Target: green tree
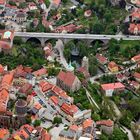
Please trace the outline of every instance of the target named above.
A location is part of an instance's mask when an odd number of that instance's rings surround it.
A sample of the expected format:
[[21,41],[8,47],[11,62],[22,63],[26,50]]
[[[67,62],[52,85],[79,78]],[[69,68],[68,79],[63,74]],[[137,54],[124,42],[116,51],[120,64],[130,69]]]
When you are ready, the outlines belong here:
[[13,44],[17,45],[21,45],[23,42],[21,37],[14,37]]
[[92,76],[96,75],[97,73],[97,69],[98,69],[97,65],[98,63],[96,59],[93,55],[90,55],[89,58],[89,71]]
[[99,113],[98,115],[95,111],[93,115],[92,116],[92,117],[94,121],[99,121],[101,119]]
[[93,25],[91,29],[92,31],[90,32],[97,34],[103,33],[102,32],[104,29],[103,25],[99,22],[98,22],[94,24]]
[[9,1],[9,4],[12,6],[16,6],[16,3],[13,1]]
[[131,125],[130,125],[133,118],[133,116],[131,112],[127,110],[125,110],[124,112],[123,110],[122,116],[119,121],[121,124],[129,128],[130,128]]
[[139,98],[137,99],[133,99],[129,101],[128,102],[129,108],[134,117],[138,117],[140,113],[140,99]]
[[55,117],[53,120],[53,124],[58,124],[62,123],[62,118],[58,117]]
[[128,140],[127,134],[125,134],[122,130],[118,128],[114,128],[113,134],[111,136],[109,140]]
[[108,44],[110,55],[113,55],[119,52],[120,48],[120,46],[118,45],[120,45],[118,41],[114,39],[111,39]]
[[5,29],[5,25],[1,23],[0,24],[0,29]]
[[49,0],[45,0],[45,4],[47,8],[48,6],[49,8],[50,2]]
[[86,46],[85,42],[81,41],[79,42],[78,42],[76,46],[78,47],[79,52],[79,56],[82,57],[87,56],[88,51],[87,50],[87,44]]
[[20,2],[18,7],[21,9],[23,9],[27,7],[26,3],[24,2],[21,3]]
[[107,23],[110,22],[111,22],[112,16],[111,11],[109,10],[107,10],[104,16],[105,19]]
[[100,139],[101,140],[109,140],[108,136],[104,135],[106,134],[101,134]]
[[33,124],[34,126],[35,127],[40,126],[41,122],[41,120],[35,120]]

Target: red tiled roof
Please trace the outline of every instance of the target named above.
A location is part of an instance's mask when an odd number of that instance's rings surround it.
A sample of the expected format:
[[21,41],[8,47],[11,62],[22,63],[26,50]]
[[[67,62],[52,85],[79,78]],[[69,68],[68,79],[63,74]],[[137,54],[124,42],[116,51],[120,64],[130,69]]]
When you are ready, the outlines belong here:
[[32,85],[29,83],[25,83],[19,90],[19,92],[27,94],[25,93],[29,92],[29,90],[32,90]]
[[134,81],[130,81],[129,84],[134,87],[139,86],[139,83],[133,80]]
[[36,108],[38,110],[42,108],[42,105],[40,103],[36,103],[35,105],[34,103],[34,108]]
[[37,77],[37,76],[41,76],[47,74],[47,70],[45,68],[41,68],[43,69],[40,69],[36,71],[33,72],[33,75]]
[[53,85],[48,82],[44,81],[41,81],[39,84],[43,92],[45,92],[51,89],[52,89]]
[[69,97],[65,91],[62,91],[59,95],[60,97],[65,98],[69,98]]
[[54,86],[52,89],[53,92],[57,95],[59,95],[62,91],[62,89],[57,86]]
[[33,7],[37,5],[33,2],[30,2],[28,3],[30,7],[34,6]]
[[57,5],[58,7],[59,5],[61,1],[62,0],[53,0],[53,3]]
[[30,67],[24,67],[24,71],[28,73],[31,73],[32,72],[32,68]]
[[125,78],[125,75],[124,74],[118,74],[115,76],[119,79],[121,79]]
[[9,134],[9,133],[8,129],[5,129],[1,128],[0,131],[0,139],[5,139],[5,136]]
[[133,76],[138,79],[140,79],[140,73],[136,72],[135,72]]
[[76,77],[73,73],[69,72],[66,72],[60,71],[57,77],[59,80],[63,81],[64,84],[68,86],[72,86],[74,81]]
[[85,67],[81,67],[77,69],[77,71],[83,74],[85,78],[89,78],[90,76],[89,72],[87,71]]
[[83,123],[83,127],[84,129],[93,125],[93,120],[91,119],[86,119]]
[[69,128],[70,130],[77,131],[79,127],[76,125],[71,125]]
[[71,115],[75,114],[78,110],[78,107],[74,105],[69,105],[65,103],[63,103],[61,107],[61,108],[66,114]]
[[[26,124],[22,126],[21,126],[20,130],[16,132],[15,134],[13,134],[12,138],[19,138],[22,139],[22,137],[24,137],[24,139],[28,139],[29,138],[29,133],[31,133],[35,129],[31,126],[30,125]],[[29,132],[28,134],[27,131]],[[26,130],[28,130],[26,131]],[[25,129],[26,129],[26,130]]]
[[129,26],[129,31],[132,33],[134,33],[135,30],[138,31],[136,30],[140,31],[140,24],[131,23]]
[[105,64],[107,62],[107,58],[100,54],[96,54],[96,58],[100,63]]
[[21,129],[27,128],[26,129],[31,133],[34,129],[34,127],[28,124],[26,124],[22,126]]
[[41,131],[41,132],[39,140],[51,140],[51,135],[45,130],[43,129],[39,131]]
[[6,4],[5,7],[13,9],[17,9],[17,6],[12,5],[8,4]]
[[0,0],[0,5],[4,5],[6,1],[7,0]]
[[4,67],[0,64],[0,72],[1,74],[4,70]]
[[12,72],[3,76],[1,84],[2,86],[5,85],[5,84],[10,86],[12,84],[13,78],[13,73]]
[[140,61],[140,54],[139,54],[135,56],[130,59],[133,60],[137,62],[138,61]]
[[0,112],[6,112],[8,100],[9,100],[9,92],[8,94],[7,90],[3,89],[0,93]]
[[100,120],[102,121],[97,121],[96,124],[99,125],[104,125],[110,127],[112,127],[114,124],[115,123],[111,120]]
[[77,30],[78,29],[82,28],[84,26],[80,25],[79,26],[72,24],[68,24],[70,25],[62,26],[58,26],[55,30],[55,32],[61,33],[61,32],[65,31],[69,33],[71,33]]
[[55,96],[51,96],[50,99],[51,100],[53,101],[56,106],[59,102],[58,98]]
[[5,41],[1,40],[0,41],[0,48],[6,49],[10,49],[11,47],[9,43]]
[[103,90],[111,90],[125,88],[125,86],[121,83],[120,82],[116,83],[102,84],[101,86]]
[[15,70],[14,77],[25,77],[27,73],[24,71],[24,67],[22,65],[18,65],[20,66],[17,66]]
[[119,66],[113,61],[111,61],[108,65],[108,67],[112,69],[112,68],[117,67]]

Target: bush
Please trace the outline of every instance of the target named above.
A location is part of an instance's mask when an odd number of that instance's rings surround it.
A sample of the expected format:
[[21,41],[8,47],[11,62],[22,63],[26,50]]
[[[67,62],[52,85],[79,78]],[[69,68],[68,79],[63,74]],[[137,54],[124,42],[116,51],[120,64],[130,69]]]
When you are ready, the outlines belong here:
[[53,120],[53,124],[58,124],[62,123],[62,118],[58,117],[55,117]]

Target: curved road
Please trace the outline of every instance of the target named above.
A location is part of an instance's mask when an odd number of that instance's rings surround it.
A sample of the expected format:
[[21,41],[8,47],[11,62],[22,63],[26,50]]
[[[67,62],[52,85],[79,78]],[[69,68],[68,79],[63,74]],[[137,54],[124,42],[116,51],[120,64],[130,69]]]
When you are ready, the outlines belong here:
[[132,130],[130,130],[124,126],[122,126],[123,129],[122,130],[125,134],[126,132],[129,139],[130,140],[135,140],[133,135],[131,131]]

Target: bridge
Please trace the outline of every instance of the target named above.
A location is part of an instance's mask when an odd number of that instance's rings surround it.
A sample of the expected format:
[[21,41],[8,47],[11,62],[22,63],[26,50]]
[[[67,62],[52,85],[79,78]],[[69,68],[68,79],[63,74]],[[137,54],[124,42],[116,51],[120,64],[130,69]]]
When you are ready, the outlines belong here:
[[107,35],[91,34],[75,34],[59,33],[43,33],[39,32],[41,33],[31,32],[15,32],[15,36],[19,36],[19,37],[23,38],[24,41],[27,41],[31,39],[32,38],[38,39],[40,42],[42,46],[44,46],[46,41],[50,39],[60,39],[64,41],[65,42],[72,40],[72,39],[85,40],[91,43],[92,42],[95,40],[99,40],[105,43],[109,40],[113,38],[117,40],[123,39],[124,40],[140,40],[140,36],[124,35]]
[[[22,38],[25,42],[33,39],[37,40],[42,46],[45,46],[45,43],[52,39],[60,39],[65,43],[69,41],[74,39],[77,40],[83,40],[89,43],[90,44],[94,41],[96,40],[101,41],[101,42],[106,44],[109,40],[113,38],[117,40],[123,39],[124,40],[140,40],[140,36],[128,35],[112,35],[96,34],[77,34],[61,33],[50,33],[34,32],[14,32],[14,35]],[[0,35],[2,34],[3,30],[0,30]]]

